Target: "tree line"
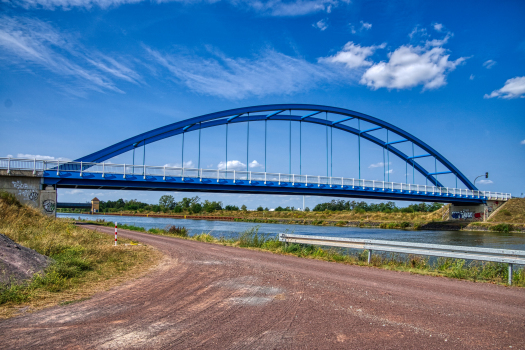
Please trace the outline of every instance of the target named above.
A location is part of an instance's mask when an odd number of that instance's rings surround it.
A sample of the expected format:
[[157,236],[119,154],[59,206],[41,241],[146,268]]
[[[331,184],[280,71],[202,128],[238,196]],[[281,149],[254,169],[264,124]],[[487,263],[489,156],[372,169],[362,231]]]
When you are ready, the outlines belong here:
[[[235,205],[225,205],[220,201],[201,200],[198,196],[192,197],[185,197],[178,201],[171,195],[164,195],[160,197],[158,204],[149,204],[141,202],[135,199],[129,200],[119,199],[115,201],[100,201],[100,212],[107,212],[132,211],[143,212],[148,211],[157,213],[161,212],[168,213],[180,213],[185,212],[198,214],[203,212],[210,213],[217,211],[247,211],[246,204],[239,207]],[[405,213],[422,212],[432,212],[441,208],[444,205],[440,203],[427,203],[412,204],[406,207],[397,207],[394,202],[373,203],[339,200],[332,200],[332,201],[317,204],[313,209],[314,212],[327,211],[351,211],[364,213],[365,212],[377,212],[392,213],[401,212]],[[275,211],[294,211],[301,210],[294,207],[284,207],[278,206]],[[257,206],[257,211],[269,211],[268,207]],[[308,207],[305,211],[311,211]]]

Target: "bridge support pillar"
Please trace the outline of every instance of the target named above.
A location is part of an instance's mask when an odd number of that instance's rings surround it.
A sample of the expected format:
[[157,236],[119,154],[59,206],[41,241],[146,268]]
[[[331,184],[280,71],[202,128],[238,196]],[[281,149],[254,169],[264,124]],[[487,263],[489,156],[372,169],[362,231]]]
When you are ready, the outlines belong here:
[[11,193],[23,204],[29,205],[40,210],[43,214],[51,216],[56,216],[56,207],[57,199],[56,188],[44,185],[42,175],[37,173],[33,175],[33,171],[17,170],[11,170],[8,174],[6,170],[0,170],[0,191]]
[[507,201],[497,200],[487,200],[486,204],[470,205],[472,206],[464,205],[459,205],[451,204],[448,220],[453,221],[486,221],[497,209],[503,205]]

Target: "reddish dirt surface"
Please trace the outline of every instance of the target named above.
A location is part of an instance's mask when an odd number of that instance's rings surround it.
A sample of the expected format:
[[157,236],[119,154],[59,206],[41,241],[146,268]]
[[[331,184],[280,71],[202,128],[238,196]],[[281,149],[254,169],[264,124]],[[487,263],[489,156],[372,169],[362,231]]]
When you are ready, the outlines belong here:
[[[525,289],[476,283],[332,263],[128,231],[119,229],[119,235],[157,247],[166,255],[159,267],[146,276],[97,295],[86,301],[50,309],[0,322],[0,349],[52,348],[79,349],[144,348],[263,349],[287,348],[318,349],[525,349]],[[100,231],[112,234],[112,228],[96,227]]]

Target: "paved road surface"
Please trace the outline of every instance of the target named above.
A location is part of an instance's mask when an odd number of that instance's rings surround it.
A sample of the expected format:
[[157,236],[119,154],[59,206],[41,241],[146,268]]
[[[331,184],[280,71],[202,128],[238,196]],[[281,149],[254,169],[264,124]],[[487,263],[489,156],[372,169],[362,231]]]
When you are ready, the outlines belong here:
[[[56,348],[61,349],[114,349],[118,348],[195,349],[296,349],[525,349],[525,289],[475,283],[317,261],[135,232],[119,230],[119,235],[144,242],[160,249],[166,256],[159,268],[145,277],[125,284],[80,303],[57,307],[32,314],[0,322],[0,349]],[[98,230],[113,234],[113,228],[92,226]]]

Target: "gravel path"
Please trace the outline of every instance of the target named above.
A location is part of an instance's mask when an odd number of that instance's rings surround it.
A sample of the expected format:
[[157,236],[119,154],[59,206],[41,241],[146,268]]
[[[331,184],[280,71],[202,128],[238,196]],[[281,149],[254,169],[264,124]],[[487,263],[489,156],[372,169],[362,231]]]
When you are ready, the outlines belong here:
[[[57,307],[0,322],[0,349],[54,348],[85,349],[144,348],[169,349],[274,349],[278,348],[323,349],[525,349],[525,289],[439,278],[298,258],[123,230],[119,230],[119,235],[157,247],[166,255],[160,266],[145,277],[132,281],[80,303]],[[112,235],[113,228],[91,226]]]

